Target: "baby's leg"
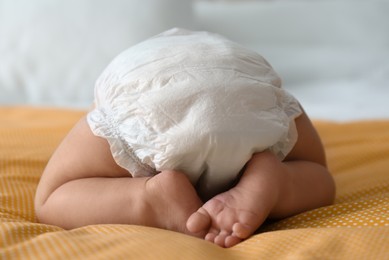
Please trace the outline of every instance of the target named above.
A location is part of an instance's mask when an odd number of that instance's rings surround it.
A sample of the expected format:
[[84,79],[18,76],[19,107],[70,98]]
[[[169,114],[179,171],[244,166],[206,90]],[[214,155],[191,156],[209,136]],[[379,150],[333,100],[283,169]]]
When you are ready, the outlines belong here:
[[326,167],[324,150],[319,138],[308,117],[304,114],[295,120],[299,138],[295,146],[282,163],[273,154],[268,151],[256,154],[252,158],[248,163],[244,172],[237,185],[231,189],[212,198],[188,219],[187,226],[190,232],[207,231],[206,239],[222,246],[229,247],[252,235],[267,217],[282,218],[315,208],[331,204],[334,198],[335,186],[332,178]]
[[35,201],[36,213],[39,221],[43,223],[57,225],[67,229],[93,224],[115,223],[120,224],[137,224],[168,229],[185,233],[189,233],[186,228],[186,221],[190,215],[203,205],[190,182],[184,174],[174,171],[163,172],[153,177],[137,178],[132,178],[128,172],[116,164],[112,157],[108,143],[105,139],[94,136],[86,122],[84,117],[76,125],[60,145],[50,160],[43,174],[37,190]]

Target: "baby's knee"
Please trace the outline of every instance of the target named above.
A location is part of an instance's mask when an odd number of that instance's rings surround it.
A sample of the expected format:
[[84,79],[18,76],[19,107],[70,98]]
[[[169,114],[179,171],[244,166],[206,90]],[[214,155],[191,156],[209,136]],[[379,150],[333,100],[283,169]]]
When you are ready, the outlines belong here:
[[53,195],[59,188],[71,180],[66,178],[66,174],[61,169],[58,164],[55,168],[55,165],[51,164],[45,169],[42,175],[39,183],[37,187],[35,195],[34,204],[35,214],[38,221],[42,223],[49,224],[54,224],[49,222],[48,216],[53,215],[58,208],[53,207],[58,203],[52,201]]
[[34,208],[35,206],[35,214],[36,220],[40,223],[46,224],[50,224],[47,218],[48,215],[50,215],[50,211],[51,211],[50,207],[45,203],[47,200],[49,196],[50,195],[43,194],[39,194],[38,192],[35,197]]
[[48,216],[47,211],[49,210],[41,200],[37,199],[35,201],[35,215],[37,222],[44,224],[49,224],[46,218],[47,214]]
[[48,186],[39,186],[36,194],[34,203],[36,220],[40,223],[59,226],[64,228],[68,228],[63,225],[63,218],[66,217],[64,210],[64,206],[67,203],[73,192],[66,188],[66,182],[58,187]]
[[46,217],[50,214],[51,209],[52,210],[48,204],[46,203],[49,198],[52,194],[46,189],[49,187],[44,187],[44,186],[40,184],[35,195],[34,207],[35,213],[36,218],[38,222],[46,224],[49,224]]

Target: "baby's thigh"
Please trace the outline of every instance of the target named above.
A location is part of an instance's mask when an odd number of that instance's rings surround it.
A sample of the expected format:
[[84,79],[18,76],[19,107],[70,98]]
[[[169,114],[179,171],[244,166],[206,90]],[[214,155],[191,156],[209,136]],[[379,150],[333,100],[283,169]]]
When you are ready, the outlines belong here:
[[118,166],[113,159],[108,142],[104,139],[96,136],[92,133],[86,121],[84,116],[73,128],[64,139],[53,154],[44,171],[37,189],[37,200],[45,201],[53,191],[62,185],[73,180],[94,177],[130,177],[129,172]]

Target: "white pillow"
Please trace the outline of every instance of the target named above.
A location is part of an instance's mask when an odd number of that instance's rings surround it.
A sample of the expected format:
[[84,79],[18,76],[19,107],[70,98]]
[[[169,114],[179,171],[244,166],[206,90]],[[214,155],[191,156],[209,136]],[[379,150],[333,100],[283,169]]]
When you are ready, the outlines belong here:
[[124,49],[150,36],[172,27],[191,27],[191,0],[41,0],[0,0],[0,104],[23,104],[89,106],[93,98],[93,88],[95,80],[111,59]]

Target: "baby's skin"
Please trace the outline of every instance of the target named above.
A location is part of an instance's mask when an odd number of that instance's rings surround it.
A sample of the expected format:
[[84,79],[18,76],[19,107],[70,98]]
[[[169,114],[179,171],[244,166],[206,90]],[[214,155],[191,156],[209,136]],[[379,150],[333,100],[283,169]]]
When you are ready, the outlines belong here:
[[189,231],[195,234],[199,234],[207,240],[224,247],[230,247],[251,236],[265,220],[276,208],[280,187],[277,182],[282,181],[280,176],[273,173],[271,167],[282,166],[279,161],[271,152],[262,152],[254,155],[248,164],[244,173],[236,186],[227,191],[217,195],[208,201],[194,213],[190,217],[187,222],[187,227]]
[[205,202],[200,199],[195,189],[184,173],[176,170],[164,171],[152,177],[132,178],[129,172],[117,165],[112,157],[108,143],[105,139],[94,136],[84,118],[80,120],[60,144],[50,160],[42,176],[36,192],[35,205],[37,218],[42,223],[55,225],[68,229],[94,224],[133,224],[161,228],[179,232],[207,240],[223,247],[231,247],[250,237],[259,228],[266,218],[282,218],[332,203],[335,192],[334,182],[326,167],[324,152],[319,138],[308,117],[304,114],[295,120],[299,138],[295,146],[283,162],[267,151],[254,154],[246,166],[245,170],[237,184],[226,192],[219,194]]
[[[277,179],[264,170],[261,172],[256,172],[256,165],[273,161],[277,164],[278,159],[269,152],[256,154],[254,159],[248,164],[247,169],[238,184],[231,189],[212,198],[203,205],[201,201],[189,180],[184,173],[173,171],[165,171],[147,180],[146,189],[149,195],[151,195],[149,200],[151,207],[165,212],[155,212],[154,216],[152,221],[156,221],[153,225],[203,238],[223,247],[230,247],[249,237],[264,221],[276,204],[278,194],[278,190],[271,187],[277,187],[276,183]],[[160,216],[166,216],[166,223],[157,222],[165,219]],[[168,223],[173,219],[177,223]],[[182,225],[186,222],[186,226]]]

